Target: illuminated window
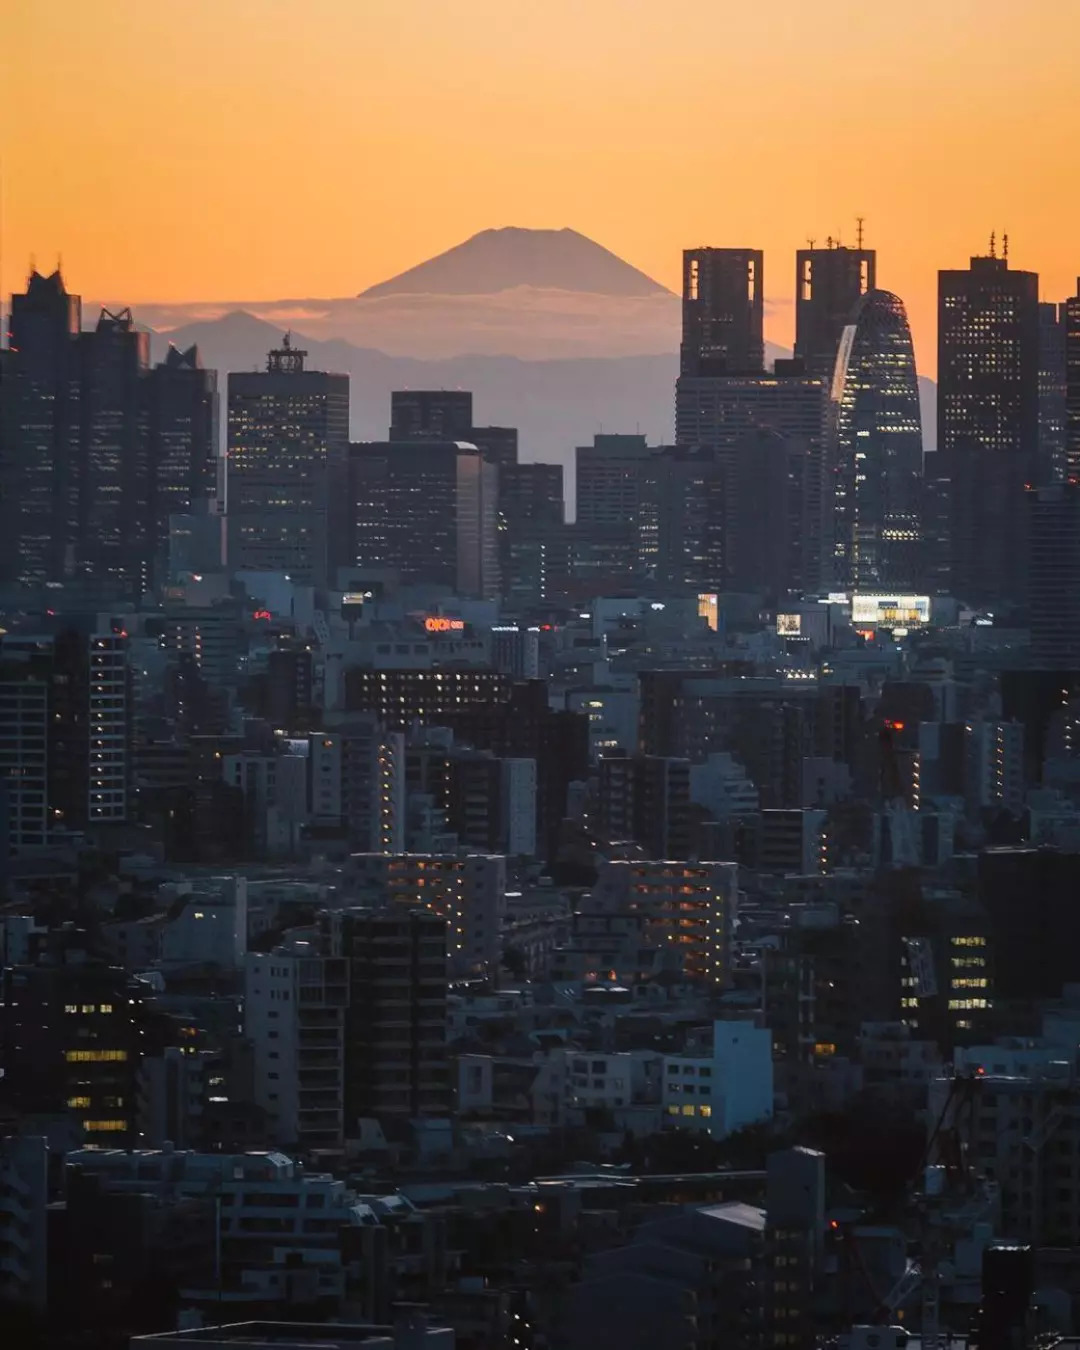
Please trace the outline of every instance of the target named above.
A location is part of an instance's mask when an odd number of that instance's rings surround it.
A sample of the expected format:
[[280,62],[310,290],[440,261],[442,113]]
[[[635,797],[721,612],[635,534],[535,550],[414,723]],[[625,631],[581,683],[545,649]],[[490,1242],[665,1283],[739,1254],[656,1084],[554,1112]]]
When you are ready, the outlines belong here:
[[72,1004],[65,1005],[65,1014],[77,1014],[79,1010],[78,1005]]
[[83,1122],[84,1128],[90,1132],[123,1132],[128,1128],[127,1121],[119,1119],[114,1120],[88,1120]]
[[91,1099],[86,1096],[74,1096],[67,1099],[67,1106],[72,1109],[89,1108],[91,1104]]
[[837,1046],[833,1043],[815,1043],[814,1050],[815,1056],[824,1057],[835,1055]]
[[678,1116],[680,1112],[680,1107],[677,1104],[673,1105],[669,1105],[667,1109],[667,1113],[672,1116]]
[[710,1105],[699,1105],[697,1109],[698,1111],[698,1115],[706,1118],[711,1117],[712,1111]]
[[688,1104],[681,1107],[681,1114],[684,1116],[694,1116],[696,1109],[693,1104]]
[[65,1054],[65,1060],[70,1063],[85,1063],[124,1062],[129,1057],[126,1050],[67,1050]]
[[114,1011],[113,1004],[100,1004],[99,1009],[100,1013],[106,1014],[110,1014]]

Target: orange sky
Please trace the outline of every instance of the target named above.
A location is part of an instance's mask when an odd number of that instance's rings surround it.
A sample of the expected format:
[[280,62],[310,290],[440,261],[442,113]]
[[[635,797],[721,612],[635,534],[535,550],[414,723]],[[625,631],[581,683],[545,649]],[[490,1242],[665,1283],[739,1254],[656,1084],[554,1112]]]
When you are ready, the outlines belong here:
[[[993,229],[1009,231],[1013,264],[1039,270],[1047,299],[1071,295],[1080,265],[1080,95],[1074,66],[1080,45],[1080,0],[679,0],[183,0],[0,0],[0,143],[4,180],[2,239],[5,291],[33,255],[46,266],[61,252],[69,284],[84,295],[143,300],[243,299],[351,294],[487,226],[574,226],[673,287],[686,244],[755,245],[766,249],[766,293],[781,302],[792,292],[793,251],[807,235],[853,237],[855,214],[866,216],[868,241],[879,249],[879,283],[902,294],[913,316],[920,367],[933,370],[935,269],[963,265]],[[790,340],[789,313],[782,304],[772,318],[772,337]]]

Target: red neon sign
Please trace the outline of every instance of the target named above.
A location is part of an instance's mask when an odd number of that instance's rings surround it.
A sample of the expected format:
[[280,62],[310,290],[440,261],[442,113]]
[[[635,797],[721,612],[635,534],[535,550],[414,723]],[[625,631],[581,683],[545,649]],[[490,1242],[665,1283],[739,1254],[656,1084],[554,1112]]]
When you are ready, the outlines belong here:
[[424,626],[427,631],[432,633],[436,632],[463,631],[465,626],[464,620],[452,619],[441,616],[427,616],[424,620]]

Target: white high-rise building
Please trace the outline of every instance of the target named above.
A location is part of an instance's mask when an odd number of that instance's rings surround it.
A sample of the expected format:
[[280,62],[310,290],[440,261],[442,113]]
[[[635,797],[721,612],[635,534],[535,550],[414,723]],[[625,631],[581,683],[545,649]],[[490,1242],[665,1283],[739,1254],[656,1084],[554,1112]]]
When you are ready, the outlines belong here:
[[247,953],[245,968],[244,1032],[254,1048],[254,1101],[267,1112],[269,1136],[278,1147],[309,1149],[342,1147],[344,1135],[345,1014],[348,1002],[348,962],[344,957],[322,956],[314,943],[299,941],[269,953]]

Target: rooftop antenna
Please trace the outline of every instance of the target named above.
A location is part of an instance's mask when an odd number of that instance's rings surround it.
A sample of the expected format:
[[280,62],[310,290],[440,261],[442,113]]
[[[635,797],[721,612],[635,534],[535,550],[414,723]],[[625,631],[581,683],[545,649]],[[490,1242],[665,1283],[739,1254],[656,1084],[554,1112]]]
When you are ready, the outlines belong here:
[[810,250],[813,250],[816,242],[814,238],[812,237],[807,239],[807,243]]
[[833,237],[830,235],[826,237],[826,245],[827,249],[832,249],[834,245]]
[[1003,260],[1007,261],[1008,259],[1009,241],[1007,232],[1003,234],[1003,252],[1002,254]]
[[990,236],[989,253],[990,258],[996,258],[996,232],[992,231]]
[[864,237],[864,217],[860,216],[856,217],[857,227],[857,247],[860,251],[863,249]]

